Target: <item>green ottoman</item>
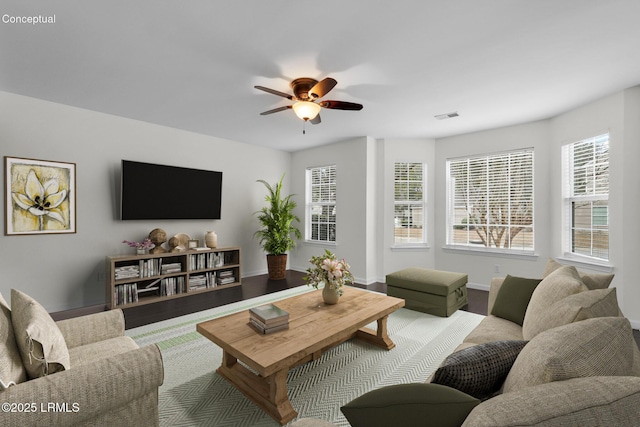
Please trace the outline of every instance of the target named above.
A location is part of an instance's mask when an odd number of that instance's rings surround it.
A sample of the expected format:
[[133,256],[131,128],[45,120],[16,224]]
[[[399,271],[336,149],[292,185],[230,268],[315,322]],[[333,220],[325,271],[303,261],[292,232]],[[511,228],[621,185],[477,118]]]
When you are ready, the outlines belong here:
[[412,309],[443,317],[447,317],[468,303],[466,285],[468,278],[466,274],[420,268],[413,267],[405,269],[386,275],[387,295],[405,299],[405,308]]

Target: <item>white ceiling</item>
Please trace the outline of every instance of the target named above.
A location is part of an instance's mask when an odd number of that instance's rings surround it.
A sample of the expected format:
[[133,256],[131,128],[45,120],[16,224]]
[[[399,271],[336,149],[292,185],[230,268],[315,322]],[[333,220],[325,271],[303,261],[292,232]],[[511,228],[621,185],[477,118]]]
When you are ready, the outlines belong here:
[[[0,15],[56,15],[56,24],[35,26],[0,23],[0,90],[228,139],[292,151],[360,136],[379,138],[435,138],[552,117],[587,102],[640,83],[640,1],[636,0],[340,0],[230,0],[84,0],[2,0]],[[265,117],[258,113],[290,103],[285,99],[252,88],[257,84],[290,93],[288,82],[297,77],[325,78],[334,76],[339,84],[324,98],[362,103],[363,111],[322,110],[322,124],[306,126],[307,134],[302,134],[303,123],[289,110]],[[439,121],[435,115],[457,111],[461,117]]]

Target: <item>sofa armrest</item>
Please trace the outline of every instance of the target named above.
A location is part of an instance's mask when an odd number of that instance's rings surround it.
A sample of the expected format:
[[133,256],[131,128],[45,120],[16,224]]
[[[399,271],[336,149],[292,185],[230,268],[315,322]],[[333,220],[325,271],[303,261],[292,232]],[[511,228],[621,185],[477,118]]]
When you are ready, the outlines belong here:
[[158,387],[163,383],[164,375],[162,356],[157,346],[149,345],[114,357],[98,360],[94,363],[81,366],[15,385],[0,393],[0,402],[10,410],[14,404],[16,411],[6,411],[2,416],[2,426],[52,426],[73,425],[90,420],[101,414],[126,405],[135,400],[150,393],[157,393]]
[[488,303],[487,314],[490,314],[494,304],[499,291],[504,281],[505,277],[496,277],[492,278],[488,297]]
[[83,345],[89,344],[124,335],[125,327],[124,315],[121,309],[117,309],[64,320],[56,322],[65,340],[67,347],[71,348]]
[[640,405],[640,377],[584,377],[549,383],[524,388],[515,392],[505,393],[484,402],[472,410],[461,427],[497,427],[518,425],[556,427],[571,425],[585,427],[606,426],[633,427],[638,425],[638,409]]

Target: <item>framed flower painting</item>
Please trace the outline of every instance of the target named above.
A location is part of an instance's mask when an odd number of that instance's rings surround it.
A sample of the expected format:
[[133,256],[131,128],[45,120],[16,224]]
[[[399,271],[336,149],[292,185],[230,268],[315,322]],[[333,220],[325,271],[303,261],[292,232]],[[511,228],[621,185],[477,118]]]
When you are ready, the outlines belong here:
[[21,235],[71,233],[76,233],[76,186],[75,163],[68,163],[9,157],[5,156],[5,235]]

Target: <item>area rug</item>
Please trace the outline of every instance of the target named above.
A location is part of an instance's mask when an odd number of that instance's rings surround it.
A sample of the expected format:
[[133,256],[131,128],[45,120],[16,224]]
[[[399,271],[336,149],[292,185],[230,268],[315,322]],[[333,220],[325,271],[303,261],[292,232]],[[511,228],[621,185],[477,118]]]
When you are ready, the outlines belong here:
[[[405,309],[400,309],[390,315],[388,322],[389,337],[397,344],[390,352],[355,339],[346,342],[329,351],[317,360],[300,366],[289,372],[287,382],[290,401],[299,414],[298,418],[312,417],[332,422],[339,426],[349,426],[339,407],[368,391],[392,384],[422,382],[434,372],[445,357],[451,353],[471,330],[482,320],[483,316],[459,310],[447,319]],[[278,424],[215,372],[222,359],[221,349],[195,331],[196,323],[314,290],[303,286],[128,330],[127,332],[141,347],[154,342],[161,348],[166,376],[159,392],[160,425],[164,427],[185,426],[247,427],[278,426]]]

